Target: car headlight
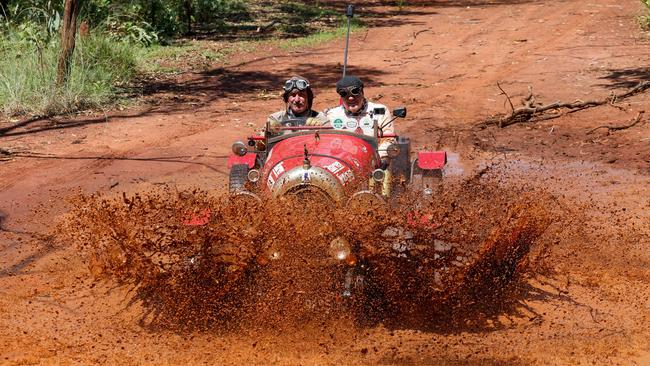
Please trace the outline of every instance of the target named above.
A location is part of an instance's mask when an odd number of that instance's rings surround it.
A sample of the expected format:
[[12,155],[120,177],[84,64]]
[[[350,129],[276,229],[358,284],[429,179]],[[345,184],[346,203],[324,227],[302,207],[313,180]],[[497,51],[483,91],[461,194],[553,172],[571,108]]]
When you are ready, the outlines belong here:
[[259,170],[255,169],[253,169],[248,172],[247,177],[250,182],[254,183],[258,182],[260,178],[260,174]]
[[384,180],[385,176],[385,171],[382,169],[377,169],[372,172],[372,178],[377,182],[381,182]]
[[232,144],[232,151],[235,155],[240,156],[245,156],[248,151],[247,145],[242,142],[242,141],[238,141]]
[[396,144],[390,144],[386,149],[387,156],[391,158],[395,158],[398,157],[401,151],[401,149],[400,145]]
[[354,257],[351,253],[351,248],[348,241],[344,238],[339,236],[335,238],[330,242],[329,253],[331,257],[338,261],[343,262],[350,264],[351,261],[354,261]]

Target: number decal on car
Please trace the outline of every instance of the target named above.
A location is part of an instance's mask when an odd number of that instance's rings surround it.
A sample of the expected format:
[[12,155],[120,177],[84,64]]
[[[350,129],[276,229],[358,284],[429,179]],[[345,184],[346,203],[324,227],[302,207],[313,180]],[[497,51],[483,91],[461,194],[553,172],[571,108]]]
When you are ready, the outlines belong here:
[[278,178],[281,174],[285,172],[285,169],[282,162],[280,162],[273,168],[272,173],[275,178]]
[[335,174],[342,170],[344,167],[340,162],[336,161],[335,161],[329,165],[325,166],[326,169],[332,173]]
[[354,173],[350,170],[346,170],[346,171],[338,175],[337,176],[343,184],[347,184],[346,183],[354,178]]

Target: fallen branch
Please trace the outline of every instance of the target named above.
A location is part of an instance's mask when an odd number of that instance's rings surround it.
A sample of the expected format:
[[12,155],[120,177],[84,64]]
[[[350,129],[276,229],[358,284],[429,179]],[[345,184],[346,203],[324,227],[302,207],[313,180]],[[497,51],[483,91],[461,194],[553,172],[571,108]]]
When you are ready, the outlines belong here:
[[14,159],[13,158],[13,152],[7,149],[1,148],[0,146],[0,161],[5,161]]
[[590,134],[597,130],[601,128],[607,128],[607,134],[608,134],[613,131],[615,131],[622,130],[630,128],[634,126],[640,122],[645,111],[640,111],[635,119],[630,124],[622,126],[613,126],[605,125],[599,126],[587,132],[587,134]]
[[509,103],[512,111],[514,112],[515,109],[510,97],[509,96],[502,88],[499,83],[500,82],[497,82],[497,86],[501,91],[503,93],[501,94],[506,96],[507,100]]
[[[633,88],[621,94],[611,94],[607,97],[601,100],[591,100],[585,101],[579,100],[569,103],[559,101],[545,105],[540,103],[536,104],[535,98],[532,93],[532,87],[529,87],[529,94],[522,102],[523,107],[514,108],[511,100],[507,93],[502,89],[498,82],[497,86],[508,100],[512,109],[510,113],[504,116],[493,116],[480,123],[484,126],[491,125],[496,125],[501,128],[522,122],[532,122],[556,118],[566,114],[589,108],[606,104],[612,105],[624,99],[642,92],[650,88],[650,81],[643,81]],[[548,113],[551,111],[557,111],[553,113]]]
[[416,39],[419,34],[426,32],[430,30],[430,28],[425,28],[427,29],[423,29],[413,33],[413,38]]

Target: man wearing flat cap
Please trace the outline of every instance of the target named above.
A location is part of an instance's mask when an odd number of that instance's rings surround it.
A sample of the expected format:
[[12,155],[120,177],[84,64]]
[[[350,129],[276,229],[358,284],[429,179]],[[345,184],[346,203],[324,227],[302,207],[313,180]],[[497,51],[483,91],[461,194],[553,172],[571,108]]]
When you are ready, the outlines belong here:
[[[391,113],[385,105],[368,101],[364,95],[364,83],[356,76],[348,75],[339,80],[336,84],[336,91],[340,95],[342,102],[340,106],[328,109],[324,111],[331,124],[335,129],[355,131],[367,135],[374,136],[374,126],[376,124],[384,134],[393,134],[394,130]],[[386,149],[390,144],[395,142],[393,138],[379,138],[379,154],[383,161],[387,154]]]

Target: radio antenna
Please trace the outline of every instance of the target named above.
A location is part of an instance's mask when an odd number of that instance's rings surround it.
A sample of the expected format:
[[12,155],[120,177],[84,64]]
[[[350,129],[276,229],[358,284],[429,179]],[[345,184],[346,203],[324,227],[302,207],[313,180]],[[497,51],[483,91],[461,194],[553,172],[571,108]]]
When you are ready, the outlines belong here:
[[353,18],[354,14],[354,5],[350,4],[347,7],[346,13],[347,21],[347,29],[346,42],[344,54],[344,56],[343,77],[347,76],[346,75],[347,66],[348,52],[349,44],[350,28],[351,18]]

